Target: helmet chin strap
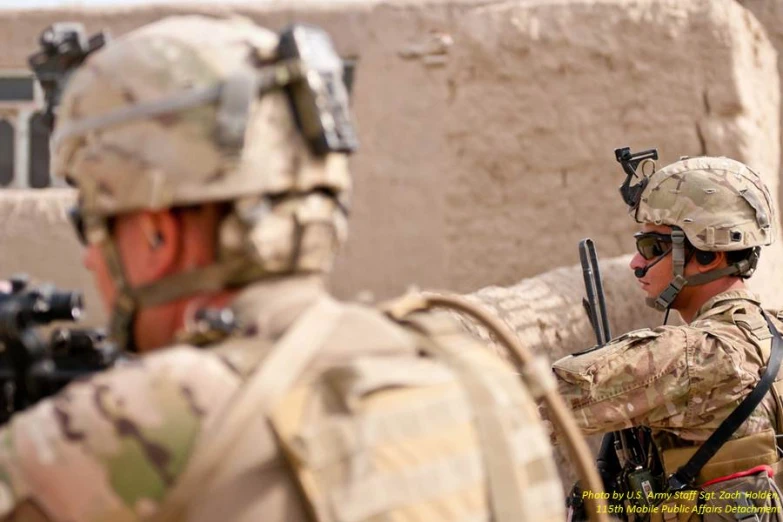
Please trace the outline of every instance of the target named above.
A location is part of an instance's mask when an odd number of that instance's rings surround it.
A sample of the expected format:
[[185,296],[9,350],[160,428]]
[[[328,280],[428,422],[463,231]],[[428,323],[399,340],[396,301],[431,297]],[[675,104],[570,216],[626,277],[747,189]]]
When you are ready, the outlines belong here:
[[136,303],[127,292],[118,293],[111,313],[109,334],[111,338],[116,342],[118,348],[131,352],[137,352],[134,333],[134,321],[137,309]]
[[134,324],[137,313],[142,309],[167,303],[201,293],[217,292],[229,288],[239,287],[265,279],[289,276],[296,272],[301,274],[320,273],[320,270],[306,270],[298,268],[298,251],[293,252],[290,266],[286,269],[270,271],[248,258],[238,257],[216,262],[206,266],[170,275],[144,285],[133,287],[128,283],[116,245],[107,232],[95,240],[103,254],[106,264],[116,288],[116,297],[113,305],[110,322],[110,335],[120,349],[133,352],[137,351],[136,341],[134,337]]
[[[115,264],[118,270],[112,270],[112,276],[117,288],[117,296],[113,306],[110,325],[110,334],[121,349],[136,352],[137,348],[133,331],[136,314],[143,308],[164,304],[200,293],[216,292],[231,287],[250,283],[275,276],[286,276],[291,272],[269,272],[241,258],[216,263],[203,267],[171,275],[142,286],[131,287],[123,275],[119,256],[113,242],[107,238],[102,247],[107,264]],[[117,262],[107,262],[114,257]]]
[[116,296],[112,307],[109,334],[120,349],[134,352],[138,349],[134,335],[134,323],[140,310],[168,303],[194,295],[212,293],[231,288],[238,288],[261,280],[289,276],[295,273],[306,274],[323,273],[321,268],[302,268],[300,264],[301,248],[292,249],[288,265],[270,270],[251,255],[234,255],[201,267],[169,275],[143,285],[132,287],[127,278],[117,246],[110,233],[106,218],[87,212],[84,216],[84,223],[89,243],[98,246],[103,256],[107,269],[116,289]]
[[217,291],[225,288],[229,282],[248,283],[270,275],[265,271],[249,265],[245,259],[220,262],[209,266],[166,277],[152,283],[138,287],[132,287],[127,278],[117,246],[112,238],[105,218],[90,214],[84,217],[89,242],[98,246],[102,254],[109,274],[115,286],[116,296],[111,310],[109,334],[120,349],[132,352],[138,351],[134,334],[135,317],[141,308],[163,304],[201,292]]
[[672,243],[673,278],[662,292],[655,298],[646,298],[646,304],[660,311],[664,311],[668,310],[682,289],[689,281],[684,277],[685,257],[685,234],[680,228],[674,228],[671,235]]
[[[110,316],[109,335],[116,344],[119,349],[133,352],[137,351],[133,331],[134,318],[138,308],[138,304],[133,294],[124,270],[118,248],[111,235],[108,222],[106,217],[94,212],[83,212],[83,225],[88,244],[96,246],[100,251],[110,277],[115,287],[115,297]],[[97,198],[97,185],[88,181],[80,186],[79,205],[84,209],[85,205],[91,209]]]
[[138,351],[134,334],[135,317],[141,308],[166,303],[201,292],[217,291],[226,287],[229,279],[238,273],[245,276],[249,283],[269,274],[250,271],[243,260],[219,263],[182,273],[166,277],[152,283],[134,288],[129,284],[118,249],[110,234],[105,219],[91,216],[87,229],[90,236],[90,242],[99,246],[117,293],[111,311],[109,334],[120,349],[132,352]]
[[99,247],[116,290],[115,299],[111,311],[109,333],[119,349],[133,352],[137,351],[133,332],[134,318],[138,308],[138,304],[132,293],[125,274],[117,246],[110,236],[105,220],[101,219],[87,230],[96,231],[99,237],[95,242]]
[[759,249],[754,247],[754,253],[749,258],[723,268],[685,277],[684,273],[685,263],[685,246],[686,236],[682,230],[674,227],[671,235],[672,239],[673,273],[674,277],[667,286],[656,298],[645,298],[646,304],[661,312],[668,312],[671,306],[685,285],[694,286],[702,285],[729,275],[742,274],[750,274],[756,267],[759,255]]

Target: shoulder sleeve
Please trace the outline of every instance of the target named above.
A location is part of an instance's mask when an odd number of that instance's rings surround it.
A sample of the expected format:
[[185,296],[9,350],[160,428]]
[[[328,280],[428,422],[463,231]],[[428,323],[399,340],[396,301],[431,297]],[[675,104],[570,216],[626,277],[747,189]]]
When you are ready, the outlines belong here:
[[558,380],[560,391],[572,407],[577,421],[586,433],[606,432],[641,424],[660,428],[677,410],[678,405],[687,402],[690,385],[687,329],[682,327],[661,327],[653,330],[646,329],[630,332],[614,340],[603,347],[583,354],[565,357],[554,364],[553,369]]
[[0,433],[0,515],[10,516],[23,503],[33,503],[49,514],[51,520],[108,521],[121,522],[135,520],[152,513],[184,467],[203,420],[211,412],[221,408],[239,384],[239,378],[216,356],[190,348],[174,348],[70,385],[61,393],[14,417]]

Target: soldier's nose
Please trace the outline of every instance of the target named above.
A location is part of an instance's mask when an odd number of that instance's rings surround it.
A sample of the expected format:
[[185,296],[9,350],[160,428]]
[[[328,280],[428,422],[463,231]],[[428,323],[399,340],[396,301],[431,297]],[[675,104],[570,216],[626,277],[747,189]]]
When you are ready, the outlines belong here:
[[638,252],[633,255],[630,261],[629,266],[632,271],[640,268],[644,268],[646,266],[646,262],[644,258]]

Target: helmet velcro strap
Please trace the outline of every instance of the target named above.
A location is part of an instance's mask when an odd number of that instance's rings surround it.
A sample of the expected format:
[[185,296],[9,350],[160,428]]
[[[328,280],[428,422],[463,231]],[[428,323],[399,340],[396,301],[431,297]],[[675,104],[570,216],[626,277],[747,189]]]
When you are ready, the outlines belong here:
[[244,144],[245,133],[252,103],[257,95],[257,76],[250,74],[235,74],[226,80],[221,88],[217,116],[217,140],[220,145],[229,150],[239,152]]
[[733,244],[732,235],[733,230],[725,228],[717,229],[713,227],[707,227],[704,231],[704,235],[703,248],[711,249],[714,247],[719,247]]

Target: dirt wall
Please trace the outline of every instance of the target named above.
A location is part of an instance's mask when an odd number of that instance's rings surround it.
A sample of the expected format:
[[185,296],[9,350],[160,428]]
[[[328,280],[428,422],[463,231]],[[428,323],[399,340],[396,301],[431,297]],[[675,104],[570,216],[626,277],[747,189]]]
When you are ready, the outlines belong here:
[[[738,0],[738,2],[754,15],[764,27],[770,41],[774,46],[778,53],[778,64],[779,71],[783,71],[783,59],[780,58],[783,53],[783,3],[779,0]],[[783,187],[780,187],[778,193],[779,197],[783,197]],[[781,120],[783,123],[783,112],[781,112]]]
[[[332,281],[337,293],[347,297],[367,288],[380,298],[401,292],[409,283],[467,291],[491,284],[506,284],[576,261],[575,242],[592,235],[602,252],[611,257],[631,250],[632,224],[616,191],[623,177],[611,153],[616,146],[659,147],[665,162],[683,155],[722,154],[746,161],[767,172],[778,173],[778,85],[775,54],[756,19],[732,0],[637,0],[568,1],[564,2],[495,1],[355,2],[314,7],[301,2],[230,9],[277,29],[296,19],[320,23],[332,33],[342,54],[361,55],[354,100],[363,145],[353,161],[356,189],[350,240]],[[165,15],[188,11],[228,13],[228,8],[168,8],[5,12],[0,19],[0,68],[22,68],[40,29],[55,20],[81,20],[93,31],[107,26],[116,35]]]
[[106,325],[106,315],[100,303],[91,277],[82,264],[82,250],[67,219],[67,211],[75,201],[74,192],[69,189],[48,189],[44,190],[12,190],[0,191],[0,268],[0,278],[5,278],[18,274],[27,274],[35,284],[50,283],[66,290],[81,290],[85,295],[86,316],[81,319],[86,326]]

